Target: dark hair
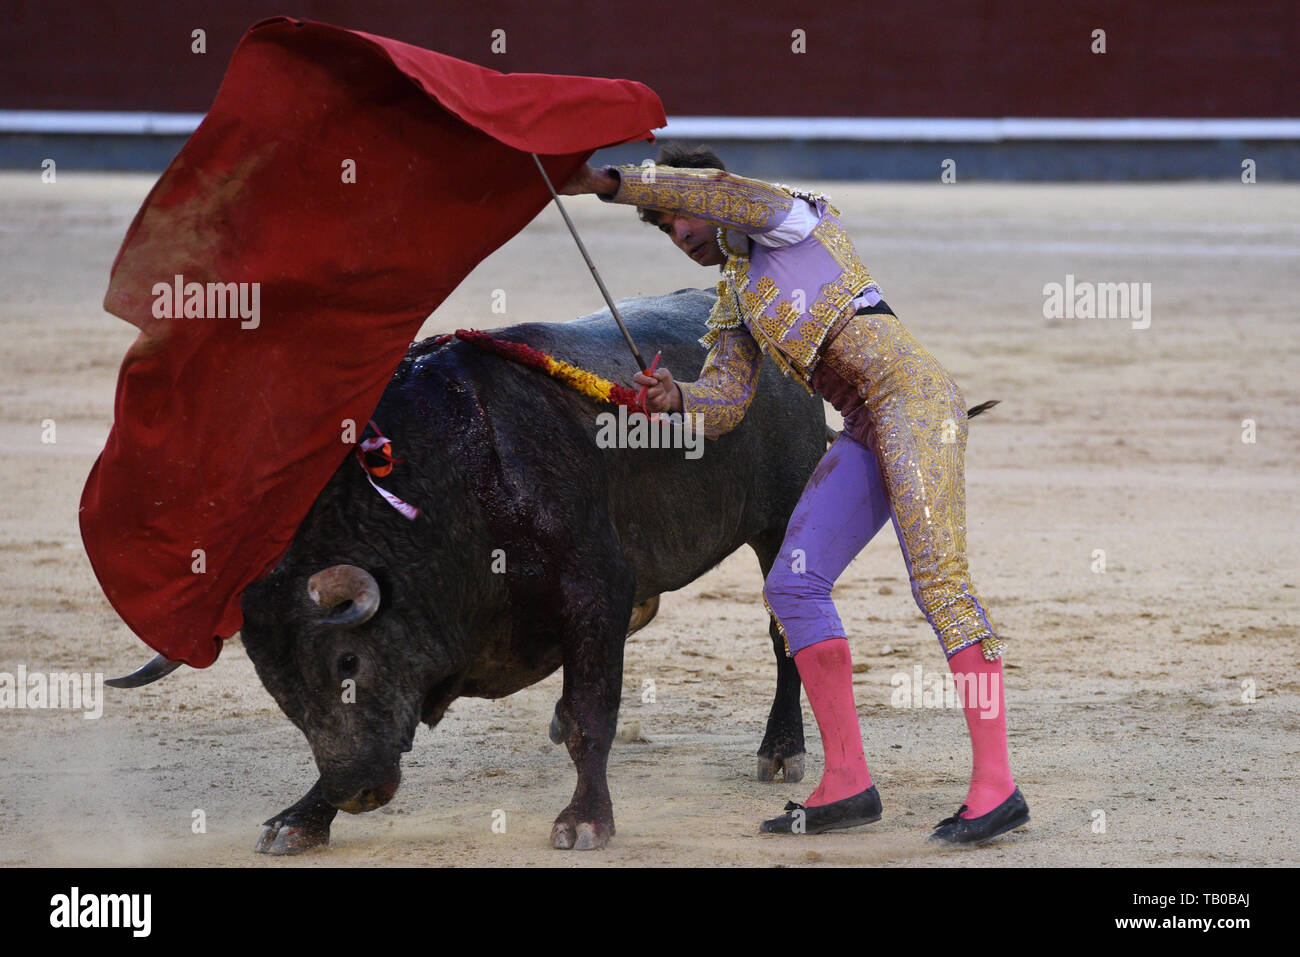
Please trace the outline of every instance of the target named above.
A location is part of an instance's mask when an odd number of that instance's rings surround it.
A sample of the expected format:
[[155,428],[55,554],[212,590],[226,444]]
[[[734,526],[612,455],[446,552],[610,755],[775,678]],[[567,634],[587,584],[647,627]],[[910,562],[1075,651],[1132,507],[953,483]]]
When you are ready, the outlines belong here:
[[[661,147],[655,160],[656,164],[678,168],[710,169],[725,170],[724,162],[713,149],[705,145],[688,147],[674,142]],[[658,225],[659,211],[645,208],[638,208],[638,216],[642,221],[651,225]]]

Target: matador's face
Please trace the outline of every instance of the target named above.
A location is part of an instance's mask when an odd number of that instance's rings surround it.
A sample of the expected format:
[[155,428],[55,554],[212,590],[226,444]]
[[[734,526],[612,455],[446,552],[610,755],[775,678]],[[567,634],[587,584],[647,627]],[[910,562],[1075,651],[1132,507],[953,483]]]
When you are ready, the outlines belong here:
[[727,258],[717,241],[716,226],[703,220],[681,213],[668,213],[660,212],[655,224],[660,231],[668,235],[674,244],[695,262],[703,266],[715,266],[723,264]]

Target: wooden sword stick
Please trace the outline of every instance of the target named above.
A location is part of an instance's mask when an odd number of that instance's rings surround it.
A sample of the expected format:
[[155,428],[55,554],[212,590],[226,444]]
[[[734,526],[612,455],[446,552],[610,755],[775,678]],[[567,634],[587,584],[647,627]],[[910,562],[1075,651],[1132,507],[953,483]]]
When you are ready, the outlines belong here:
[[562,216],[564,221],[576,243],[631,351],[638,367],[643,373],[647,373],[647,367],[631,335],[583,243],[560,198],[536,153],[531,153],[533,158]]

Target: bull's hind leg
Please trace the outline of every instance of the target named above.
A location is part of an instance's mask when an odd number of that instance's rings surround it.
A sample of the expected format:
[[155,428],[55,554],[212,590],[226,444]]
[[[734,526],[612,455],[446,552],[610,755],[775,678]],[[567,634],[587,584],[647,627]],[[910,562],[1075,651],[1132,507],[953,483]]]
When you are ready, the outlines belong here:
[[265,821],[263,829],[254,847],[254,852],[275,855],[293,855],[312,848],[328,844],[331,824],[338,810],[324,798],[320,779],[301,800]]
[[570,804],[557,817],[550,836],[554,848],[586,850],[603,848],[615,833],[612,805],[607,780],[608,757],[616,729],[622,685],[623,650],[634,599],[634,577],[625,564],[618,560],[600,564],[600,577],[564,576],[561,611],[564,627],[563,690],[554,724],[563,730],[565,743],[577,770],[578,782]]
[[[788,783],[802,780],[805,770],[805,748],[801,704],[801,682],[794,660],[786,654],[785,643],[775,619],[769,616],[769,630],[777,665],[777,681],[774,699],[768,718],[765,734],[757,753],[757,777],[764,781],[774,780],[779,771]],[[775,561],[784,538],[785,528],[767,531],[749,543],[757,555],[765,580]]]

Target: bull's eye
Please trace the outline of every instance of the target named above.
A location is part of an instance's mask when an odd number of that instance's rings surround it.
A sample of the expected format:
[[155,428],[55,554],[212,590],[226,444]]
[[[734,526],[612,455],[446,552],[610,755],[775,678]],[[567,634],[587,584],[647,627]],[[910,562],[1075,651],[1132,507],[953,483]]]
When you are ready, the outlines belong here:
[[346,678],[354,676],[356,674],[359,664],[359,660],[355,654],[348,652],[340,656],[338,663],[339,672],[341,677]]

